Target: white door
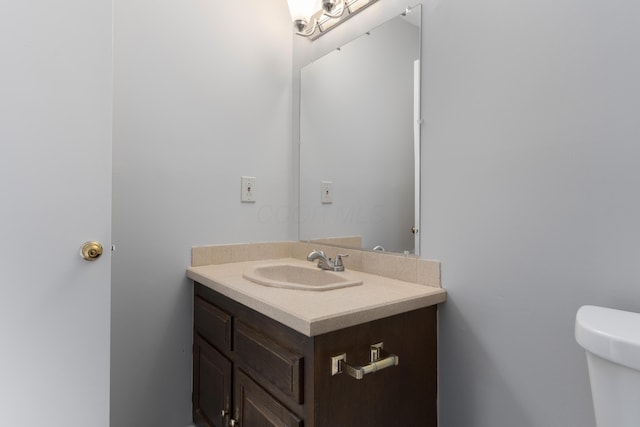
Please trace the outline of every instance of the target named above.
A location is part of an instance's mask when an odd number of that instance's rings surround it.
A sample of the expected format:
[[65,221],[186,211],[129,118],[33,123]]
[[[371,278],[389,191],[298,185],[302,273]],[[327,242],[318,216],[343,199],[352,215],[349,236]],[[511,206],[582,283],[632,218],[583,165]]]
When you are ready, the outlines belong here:
[[[112,0],[0,0],[0,426],[99,426],[109,426],[110,290],[111,142],[112,100]],[[104,245],[105,253],[95,261],[84,261],[79,254],[82,243],[95,239]]]

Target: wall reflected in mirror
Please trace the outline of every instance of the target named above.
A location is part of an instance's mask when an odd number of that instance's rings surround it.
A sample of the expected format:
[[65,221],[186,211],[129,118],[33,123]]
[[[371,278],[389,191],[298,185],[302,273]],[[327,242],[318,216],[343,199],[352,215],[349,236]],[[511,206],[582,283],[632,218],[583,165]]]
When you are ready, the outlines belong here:
[[397,16],[306,66],[301,71],[300,140],[300,183],[299,240],[317,240],[341,246],[418,254],[417,235],[412,232],[419,222],[419,108],[420,5],[405,15]]

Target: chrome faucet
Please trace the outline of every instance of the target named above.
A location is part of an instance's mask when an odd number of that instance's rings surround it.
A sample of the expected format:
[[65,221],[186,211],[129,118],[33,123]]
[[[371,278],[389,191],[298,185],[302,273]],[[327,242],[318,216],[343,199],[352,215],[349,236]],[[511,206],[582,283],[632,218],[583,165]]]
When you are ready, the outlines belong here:
[[330,258],[322,251],[313,250],[307,257],[307,260],[312,262],[318,260],[317,267],[325,270],[329,270],[338,272],[340,271],[344,271],[345,269],[342,258],[348,256],[347,254],[337,254],[335,262]]

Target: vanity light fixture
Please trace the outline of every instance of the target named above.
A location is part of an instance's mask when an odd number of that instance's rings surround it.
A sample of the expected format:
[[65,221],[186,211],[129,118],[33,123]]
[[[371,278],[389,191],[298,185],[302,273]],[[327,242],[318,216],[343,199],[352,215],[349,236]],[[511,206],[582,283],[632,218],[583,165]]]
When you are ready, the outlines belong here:
[[347,20],[378,0],[288,0],[289,8],[296,34],[314,40],[339,24]]

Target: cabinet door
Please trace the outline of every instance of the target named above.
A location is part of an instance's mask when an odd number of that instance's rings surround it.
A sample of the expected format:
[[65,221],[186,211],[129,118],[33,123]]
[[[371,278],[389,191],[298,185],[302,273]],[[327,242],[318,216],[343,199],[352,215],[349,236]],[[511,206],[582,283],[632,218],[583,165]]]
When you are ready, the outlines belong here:
[[232,366],[231,362],[222,355],[202,338],[196,334],[194,339],[193,376],[193,415],[196,425],[204,427],[226,427],[231,407],[231,394],[232,386],[231,382]]
[[245,373],[236,368],[235,375],[235,397],[234,395],[236,425],[247,427],[302,427],[302,420],[295,415],[248,377]]

